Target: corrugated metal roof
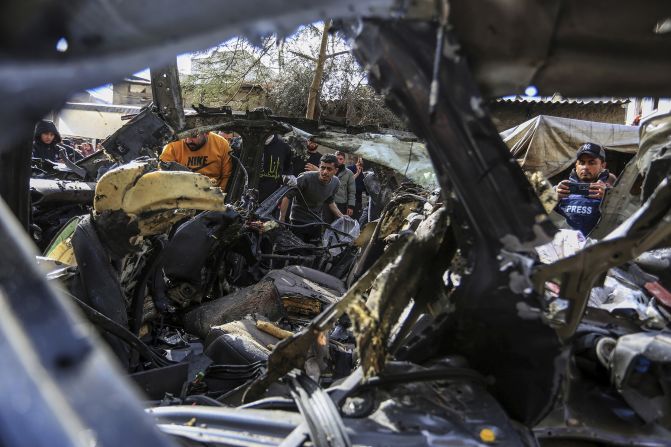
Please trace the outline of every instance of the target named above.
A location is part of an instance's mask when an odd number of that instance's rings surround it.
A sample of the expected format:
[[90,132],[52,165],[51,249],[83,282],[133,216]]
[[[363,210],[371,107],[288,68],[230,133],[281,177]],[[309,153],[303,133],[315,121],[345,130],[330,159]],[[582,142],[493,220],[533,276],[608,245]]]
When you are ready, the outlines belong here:
[[570,104],[591,105],[595,104],[614,105],[623,105],[629,103],[631,99],[625,98],[565,98],[557,95],[550,97],[535,97],[523,96],[517,95],[519,96],[498,98],[496,100],[497,103],[506,103],[531,104],[535,103],[544,104]]
[[142,108],[142,106],[126,105],[105,104],[89,103],[82,103],[66,102],[66,103],[63,109],[96,111],[117,113],[124,114],[137,114]]
[[131,75],[124,78],[124,81],[131,83],[133,83],[145,85],[150,85],[151,83],[150,79],[148,79],[135,75]]

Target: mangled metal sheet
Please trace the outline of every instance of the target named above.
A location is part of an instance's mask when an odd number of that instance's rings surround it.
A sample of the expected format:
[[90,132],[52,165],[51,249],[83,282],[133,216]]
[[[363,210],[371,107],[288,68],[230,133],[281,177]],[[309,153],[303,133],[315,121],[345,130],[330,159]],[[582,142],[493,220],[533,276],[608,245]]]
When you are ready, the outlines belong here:
[[319,144],[335,150],[340,150],[357,155],[367,160],[395,170],[404,175],[416,183],[428,189],[438,188],[438,181],[426,148],[424,143],[417,141],[405,141],[391,135],[366,133],[356,135],[340,134],[333,132],[323,132],[313,138]]
[[598,239],[602,238],[636,212],[666,175],[671,165],[671,157],[669,157],[669,132],[671,128],[671,114],[660,114],[649,117],[638,128],[640,135],[640,148],[632,160],[627,164],[617,180],[614,186],[606,195],[601,206],[601,219],[589,235]]

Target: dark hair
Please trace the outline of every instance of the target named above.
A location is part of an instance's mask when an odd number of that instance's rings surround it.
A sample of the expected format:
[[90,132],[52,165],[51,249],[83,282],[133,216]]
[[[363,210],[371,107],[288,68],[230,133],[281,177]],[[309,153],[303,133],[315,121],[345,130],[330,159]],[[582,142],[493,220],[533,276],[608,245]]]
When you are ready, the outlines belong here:
[[341,156],[346,157],[346,154],[344,152],[340,151],[336,151],[335,154],[337,156]]
[[325,154],[320,158],[320,162],[327,163],[338,164],[336,156],[332,154]]

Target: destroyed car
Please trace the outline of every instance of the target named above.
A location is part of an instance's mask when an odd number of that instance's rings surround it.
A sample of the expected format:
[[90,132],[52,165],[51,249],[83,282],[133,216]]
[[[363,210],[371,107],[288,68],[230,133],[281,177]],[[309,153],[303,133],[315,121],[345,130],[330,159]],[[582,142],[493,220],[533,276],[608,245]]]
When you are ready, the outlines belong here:
[[[236,292],[229,288],[251,271],[250,243],[237,246],[228,233],[258,208],[225,209],[222,194],[189,173],[154,170],[152,163],[133,163],[109,172],[107,181],[98,183],[93,211],[53,253],[74,253],[78,268],[40,259],[50,278],[73,282],[60,292],[36,265],[24,233],[5,205],[0,203],[0,246],[13,257],[0,257],[0,276],[3,391],[13,405],[3,406],[1,436],[11,445],[171,445],[177,442],[187,445],[528,445],[566,443],[666,445],[670,439],[668,381],[669,338],[662,310],[661,328],[643,319],[587,306],[594,288],[611,268],[629,284],[628,295],[651,283],[657,299],[669,288],[666,277],[635,270],[668,261],[670,188],[666,158],[669,116],[653,117],[641,126],[638,172],[646,174],[638,210],[613,220],[602,238],[568,256],[542,264],[536,249],[554,240],[556,232],[538,196],[494,128],[481,97],[517,92],[532,82],[542,91],[561,90],[563,94],[668,95],[668,7],[663,1],[640,5],[614,1],[607,12],[583,2],[324,2],[319,13],[343,18],[339,28],[351,37],[355,54],[369,72],[370,80],[425,142],[441,190],[438,196],[414,187],[396,192],[352,266],[340,278],[294,266],[268,279],[272,288],[254,278]],[[40,100],[2,117],[9,126],[4,146],[14,144],[34,117],[61,102],[74,84],[94,83],[145,64],[165,63],[179,51],[218,41],[243,29],[251,35],[272,30],[286,31],[319,12],[287,2],[272,4],[246,1],[233,5],[243,18],[223,26],[214,12],[224,8],[215,1],[159,18],[141,5],[85,3],[63,6],[63,33],[71,43],[71,59],[49,56],[59,32],[38,34],[33,50],[60,67],[28,65],[34,76],[21,76],[20,42],[8,46],[4,63],[20,67],[2,72],[7,98],[26,105],[20,94],[30,87],[39,91],[42,72],[56,77]],[[214,299],[194,307],[211,360],[220,359],[183,384],[184,355],[199,355],[187,332],[160,330],[175,323],[153,311],[176,309],[212,292]],[[73,307],[74,302],[102,333],[117,358],[143,368],[145,397],[174,378],[180,393],[154,399],[145,409],[100,340]],[[26,159],[18,149],[2,150],[3,162],[16,169],[2,178],[3,196],[20,220],[25,217]],[[271,302],[250,319],[226,309],[236,321],[209,323],[212,303],[254,304],[255,299]],[[315,300],[298,300],[292,283],[283,288],[289,300],[278,302],[279,283],[289,277],[305,279],[302,298],[320,288],[312,314],[303,313]],[[167,176],[185,183],[186,195],[156,197],[146,191]],[[98,65],[75,81],[67,70],[94,53]],[[151,321],[162,350],[140,340],[143,321]],[[211,255],[226,257],[223,271],[214,271],[217,280],[199,275],[201,266],[219,266]],[[104,10],[108,21],[93,34],[87,20]],[[144,281],[157,281],[151,295],[128,293]],[[623,42],[621,54],[604,50]],[[255,167],[251,150],[242,164]],[[159,251],[156,235],[168,235]],[[174,279],[193,266],[193,276]],[[27,29],[8,28],[20,37]],[[160,257],[173,244],[172,256]]]

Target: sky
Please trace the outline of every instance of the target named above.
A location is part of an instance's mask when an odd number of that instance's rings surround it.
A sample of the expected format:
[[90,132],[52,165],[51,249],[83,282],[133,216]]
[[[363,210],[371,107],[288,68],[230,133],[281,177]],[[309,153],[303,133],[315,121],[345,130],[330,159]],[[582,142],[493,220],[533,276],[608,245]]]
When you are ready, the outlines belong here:
[[[88,90],[91,95],[106,103],[112,103],[112,98],[113,96],[111,84],[106,84],[96,88]],[[183,74],[191,74],[191,53],[187,53],[177,56],[177,63],[179,72]],[[150,72],[149,68],[147,68],[134,74],[134,75],[148,79],[150,78]]]
[[[319,47],[319,38],[317,37],[303,41],[296,40],[299,32],[287,38],[287,41],[294,41],[295,48],[299,51],[309,54],[315,51],[309,51],[313,46],[312,50]],[[111,84],[106,84],[97,88],[88,90],[90,94],[94,96],[99,100],[106,103],[112,103],[112,88]],[[180,74],[191,74],[191,57],[196,53],[186,53],[181,55],[177,56],[177,63]],[[148,68],[133,74],[147,79],[151,78],[149,68]],[[270,55],[266,55],[262,60],[265,65],[271,67],[274,65],[274,60],[271,60]],[[323,25],[319,22],[313,23],[317,28],[321,29]],[[339,51],[347,48],[341,46],[332,49]],[[216,46],[206,51],[211,51],[219,46]]]

